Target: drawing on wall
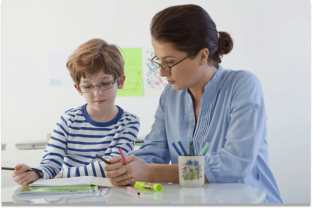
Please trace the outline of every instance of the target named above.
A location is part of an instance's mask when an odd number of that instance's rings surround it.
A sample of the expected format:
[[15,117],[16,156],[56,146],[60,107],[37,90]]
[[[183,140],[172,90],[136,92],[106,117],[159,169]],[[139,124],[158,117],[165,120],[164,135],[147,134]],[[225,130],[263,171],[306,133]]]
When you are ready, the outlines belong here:
[[143,88],[142,67],[142,52],[141,48],[122,48],[124,49],[120,50],[125,62],[124,72],[126,76],[125,84],[124,85],[123,89],[119,89],[117,92],[117,96],[143,96]]
[[69,56],[71,55],[72,51],[49,51],[48,56],[49,81],[50,85],[51,86],[73,86],[74,84],[69,72],[66,67],[66,64]]
[[165,86],[168,82],[165,78],[159,76],[159,69],[156,68],[151,62],[151,60],[154,56],[153,48],[151,47],[144,47],[143,50],[142,54],[143,60],[143,72],[144,92],[144,96],[157,96],[161,94]]
[[[161,94],[164,88],[167,83],[166,79],[159,76],[159,70],[151,62],[151,60],[154,56],[153,47],[147,47],[145,48],[125,48],[120,51],[123,57],[125,62],[125,66],[124,71],[125,71],[126,79],[123,89],[117,91],[117,96],[157,96]],[[68,70],[67,71],[66,65],[68,58],[72,52],[70,51],[51,51],[48,53],[49,75],[49,80],[50,86],[73,86],[73,81]]]

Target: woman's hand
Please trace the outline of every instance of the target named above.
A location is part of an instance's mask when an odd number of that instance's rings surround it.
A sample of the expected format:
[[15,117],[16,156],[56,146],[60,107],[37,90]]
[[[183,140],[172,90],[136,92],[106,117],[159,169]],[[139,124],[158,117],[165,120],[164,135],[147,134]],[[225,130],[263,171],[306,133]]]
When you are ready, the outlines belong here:
[[105,164],[104,169],[105,175],[110,181],[114,186],[121,186],[131,184],[135,181],[131,178],[131,176],[127,171],[125,168],[124,163],[121,157],[122,156],[115,156],[108,161],[112,163],[113,164]]
[[62,173],[60,173],[56,175],[53,179],[62,178]]
[[20,185],[26,186],[27,185],[38,180],[39,179],[39,175],[34,171],[32,171],[26,172],[26,170],[30,169],[30,167],[24,164],[19,164],[15,166],[15,169],[12,174],[13,180]]
[[143,162],[140,159],[133,155],[131,155],[126,158],[128,162],[128,164],[124,166],[124,167],[130,175],[134,180],[131,184],[132,185],[134,185],[136,181],[149,182],[153,182],[152,178],[152,174],[151,165]]
[[104,168],[105,174],[112,184],[116,186],[130,185],[134,185],[136,181],[152,182],[151,181],[151,172],[149,164],[144,163],[134,155],[130,155],[130,156],[126,158],[128,163],[129,164],[125,165],[121,157],[117,156],[114,157],[109,161],[113,164],[106,164]]

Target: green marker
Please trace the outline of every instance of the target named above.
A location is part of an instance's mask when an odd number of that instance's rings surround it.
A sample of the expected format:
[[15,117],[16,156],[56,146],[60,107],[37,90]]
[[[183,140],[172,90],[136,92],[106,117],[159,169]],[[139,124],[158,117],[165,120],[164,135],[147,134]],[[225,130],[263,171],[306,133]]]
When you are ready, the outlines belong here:
[[199,156],[202,156],[205,152],[209,146],[210,144],[208,141],[200,153]]
[[181,148],[184,153],[184,156],[188,156],[188,155],[183,147],[181,142],[179,140],[178,144],[179,144]]
[[147,190],[160,191],[162,190],[162,185],[158,183],[154,183],[142,182],[137,181],[134,186],[134,188],[139,189]]

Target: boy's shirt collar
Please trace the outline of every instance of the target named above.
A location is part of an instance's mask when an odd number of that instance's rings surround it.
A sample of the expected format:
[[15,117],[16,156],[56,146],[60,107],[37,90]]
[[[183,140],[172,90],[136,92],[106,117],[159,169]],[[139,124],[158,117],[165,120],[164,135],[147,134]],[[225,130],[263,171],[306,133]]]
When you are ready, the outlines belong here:
[[115,125],[122,116],[122,115],[124,112],[124,110],[120,107],[116,105],[118,107],[119,111],[116,117],[112,120],[108,122],[98,122],[91,119],[88,114],[86,110],[86,107],[87,103],[82,106],[82,113],[86,120],[87,121],[91,124],[98,127],[105,127],[113,125]]

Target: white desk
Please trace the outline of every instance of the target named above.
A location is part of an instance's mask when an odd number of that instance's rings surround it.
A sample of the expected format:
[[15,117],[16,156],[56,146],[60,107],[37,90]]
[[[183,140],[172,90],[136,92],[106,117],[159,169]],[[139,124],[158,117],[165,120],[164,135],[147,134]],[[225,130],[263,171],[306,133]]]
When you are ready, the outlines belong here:
[[[25,164],[31,167],[35,167],[39,165],[43,156],[44,150],[44,149],[23,150],[18,150],[11,147],[11,149],[7,150],[2,150],[1,153],[1,163],[2,167],[15,167],[15,165],[20,164]],[[11,175],[13,171],[2,170],[1,173],[2,176],[1,181],[1,188],[11,187],[17,185],[13,180]],[[136,145],[135,144],[134,149],[134,150],[139,149],[140,146]]]
[[206,184],[202,187],[192,188],[186,188],[182,187],[178,184],[163,184],[163,189],[161,192],[147,191],[141,191],[141,196],[134,196],[127,193],[126,187],[106,188],[102,189],[96,193],[80,194],[71,194],[51,195],[39,196],[41,195],[22,197],[16,195],[22,186],[18,186],[3,188],[1,192],[2,200],[2,206],[8,205],[29,204],[35,205],[44,204],[70,205],[75,204],[85,205],[92,204],[124,204],[128,205],[143,204],[204,204],[245,204],[262,203],[266,195],[264,191],[259,188],[243,184],[235,183],[214,183],[212,184]]
[[[127,204],[151,204],[155,203],[186,204],[190,203],[193,204],[216,204],[223,203],[230,204],[253,203],[262,203],[266,195],[264,191],[256,187],[250,186],[243,184],[226,183],[214,184],[206,184],[202,187],[196,188],[184,188],[177,184],[163,184],[163,189],[161,193],[154,192],[148,193],[144,193],[138,198],[128,195],[126,188],[122,187],[102,190],[101,194],[97,193],[89,195],[76,194],[72,194],[56,196],[48,196],[44,197],[40,196],[32,196],[32,198],[21,199],[14,194],[19,188],[13,180],[11,176],[11,171],[2,171],[2,189],[1,193],[3,205],[8,204],[70,204],[74,203],[95,204],[118,204],[122,203]],[[2,151],[2,166],[12,167],[16,164],[21,163],[27,164],[30,166],[37,166],[40,162],[43,154],[43,150],[11,150],[7,151]]]

